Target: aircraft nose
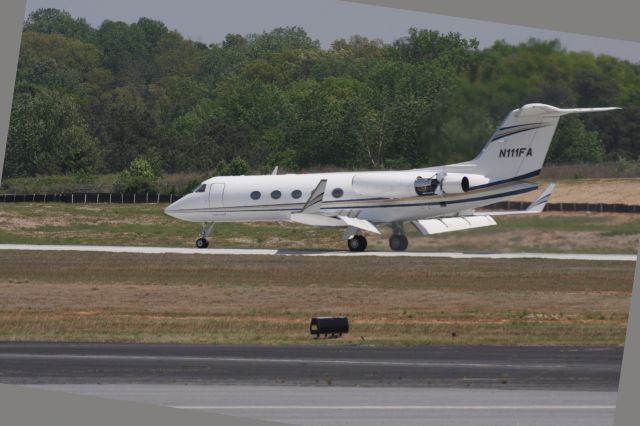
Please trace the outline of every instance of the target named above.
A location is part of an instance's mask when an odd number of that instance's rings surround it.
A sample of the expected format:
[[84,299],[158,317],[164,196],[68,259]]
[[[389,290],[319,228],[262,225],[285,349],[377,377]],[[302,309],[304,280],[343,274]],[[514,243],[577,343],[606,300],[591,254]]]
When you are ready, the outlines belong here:
[[180,199],[171,204],[167,207],[164,209],[164,213],[175,218],[180,219],[181,215],[179,213],[181,209],[179,205],[183,204],[184,197]]

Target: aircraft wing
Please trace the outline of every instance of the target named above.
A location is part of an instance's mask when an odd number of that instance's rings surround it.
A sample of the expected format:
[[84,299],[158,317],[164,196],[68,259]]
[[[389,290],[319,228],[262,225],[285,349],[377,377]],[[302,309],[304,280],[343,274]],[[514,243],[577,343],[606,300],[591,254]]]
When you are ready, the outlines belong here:
[[380,230],[372,223],[366,220],[353,217],[343,216],[332,217],[323,215],[318,213],[295,213],[291,215],[291,221],[302,224],[314,226],[343,227],[347,226],[347,227],[359,229],[377,234],[381,234]]
[[366,220],[353,217],[343,216],[338,216],[338,218],[344,222],[348,226],[370,232],[377,234],[381,234],[380,230],[373,224]]
[[495,220],[490,216],[484,215],[482,216],[474,216],[452,217],[433,219],[429,219],[413,221],[412,223],[422,235],[431,235],[477,228],[496,225]]
[[340,216],[334,217],[323,215],[321,211],[321,207],[324,194],[326,188],[327,180],[323,178],[312,192],[309,198],[300,212],[291,214],[291,221],[307,225],[324,226],[331,226],[338,227],[345,226],[371,232],[377,234],[381,234],[377,227],[369,221],[355,217],[345,216]]

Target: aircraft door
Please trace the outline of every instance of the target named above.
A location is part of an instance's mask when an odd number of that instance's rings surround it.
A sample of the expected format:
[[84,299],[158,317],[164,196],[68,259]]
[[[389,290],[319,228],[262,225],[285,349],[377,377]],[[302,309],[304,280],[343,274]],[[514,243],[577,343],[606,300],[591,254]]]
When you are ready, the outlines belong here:
[[[224,192],[225,184],[221,183],[214,183],[210,185],[209,200],[209,204],[211,209],[216,209],[224,207]],[[213,211],[214,214],[224,215],[224,212],[219,212]]]

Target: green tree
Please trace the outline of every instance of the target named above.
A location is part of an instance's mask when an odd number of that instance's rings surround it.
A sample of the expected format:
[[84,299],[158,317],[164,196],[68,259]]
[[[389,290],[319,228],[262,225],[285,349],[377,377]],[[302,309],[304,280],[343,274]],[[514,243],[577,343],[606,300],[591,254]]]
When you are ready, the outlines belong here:
[[136,193],[140,194],[150,192],[156,192],[159,177],[155,170],[151,162],[144,158],[139,157],[133,160],[130,164],[128,168],[118,175],[114,183],[114,190],[118,192],[129,193]]
[[236,176],[249,175],[251,172],[250,165],[240,157],[236,155],[229,164],[223,160],[219,162],[216,168],[213,173],[216,176]]
[[67,37],[60,34],[45,34],[33,32],[25,32],[22,37],[21,51],[17,77],[17,90],[22,91],[32,90],[36,87],[58,90],[76,97],[79,102],[89,104],[111,81],[111,73],[106,69],[102,67],[102,53],[95,45]]
[[98,160],[96,141],[88,132],[87,125],[80,115],[77,106],[69,96],[56,92],[40,91],[35,94],[18,94],[14,100],[7,149],[5,172],[7,177],[12,177],[89,172],[93,171]]
[[151,110],[145,103],[144,93],[131,86],[123,86],[115,89],[111,92],[105,92],[99,100],[99,105],[93,110],[97,136],[101,141],[105,159],[105,171],[112,172],[124,169],[130,162],[142,153],[146,152],[154,145],[159,129]]
[[349,40],[339,39],[333,42],[331,46],[332,51],[347,53],[355,57],[364,58],[372,58],[379,59],[384,57],[387,52],[384,42],[380,39],[371,40],[365,37],[357,35],[352,35]]
[[52,8],[42,8],[30,13],[25,22],[24,27],[24,31],[28,31],[48,34],[57,33],[71,38],[75,38],[87,42],[95,42],[95,29],[88,24],[85,19],[81,18],[74,19],[68,12]]
[[426,30],[419,30],[415,28],[411,28],[407,37],[398,40],[394,43],[395,57],[400,60],[413,63],[437,61],[445,65],[451,66],[458,71],[466,70],[471,66],[477,55],[479,43],[476,39],[465,39],[458,33],[454,33],[442,34],[438,31]]
[[152,72],[152,67],[150,63],[150,55],[148,51],[148,46],[147,35],[141,26],[134,25],[129,25],[123,22],[117,22],[105,20],[97,31],[97,41],[104,53],[104,64],[122,81],[129,83],[138,83],[148,81]]
[[605,153],[602,143],[597,133],[586,129],[582,121],[576,115],[563,118],[558,128],[551,145],[548,160],[551,163],[590,163],[602,161]]
[[295,26],[291,27],[282,27],[276,28],[268,32],[250,34],[247,38],[247,45],[253,58],[258,58],[263,57],[268,54],[292,50],[316,50],[320,48],[319,41],[311,39],[303,28]]

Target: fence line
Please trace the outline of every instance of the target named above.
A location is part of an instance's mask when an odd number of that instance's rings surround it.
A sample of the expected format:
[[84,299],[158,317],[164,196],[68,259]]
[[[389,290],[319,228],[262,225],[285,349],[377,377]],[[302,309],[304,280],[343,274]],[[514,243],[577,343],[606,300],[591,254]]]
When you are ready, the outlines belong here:
[[[617,204],[597,203],[548,203],[545,208],[545,211],[564,212],[588,212],[611,213],[640,213],[640,205]],[[513,201],[507,201],[503,202],[499,202],[485,208],[489,210],[525,210],[530,204],[529,202]]]
[[[0,194],[0,202],[9,203],[42,202],[54,202],[78,204],[96,203],[109,204],[168,204],[180,199],[182,195],[151,193],[137,194],[115,193],[59,193],[57,194]],[[591,212],[614,213],[633,213],[640,214],[640,205],[593,203],[548,203],[544,211],[567,212]],[[505,201],[485,207],[489,210],[524,210],[529,206],[530,202],[514,201]]]
[[56,194],[0,194],[0,202],[9,203],[42,202],[55,202],[77,204],[99,203],[106,204],[134,204],[169,204],[181,198],[183,196],[172,194],[146,193],[142,194],[110,193],[58,193]]

